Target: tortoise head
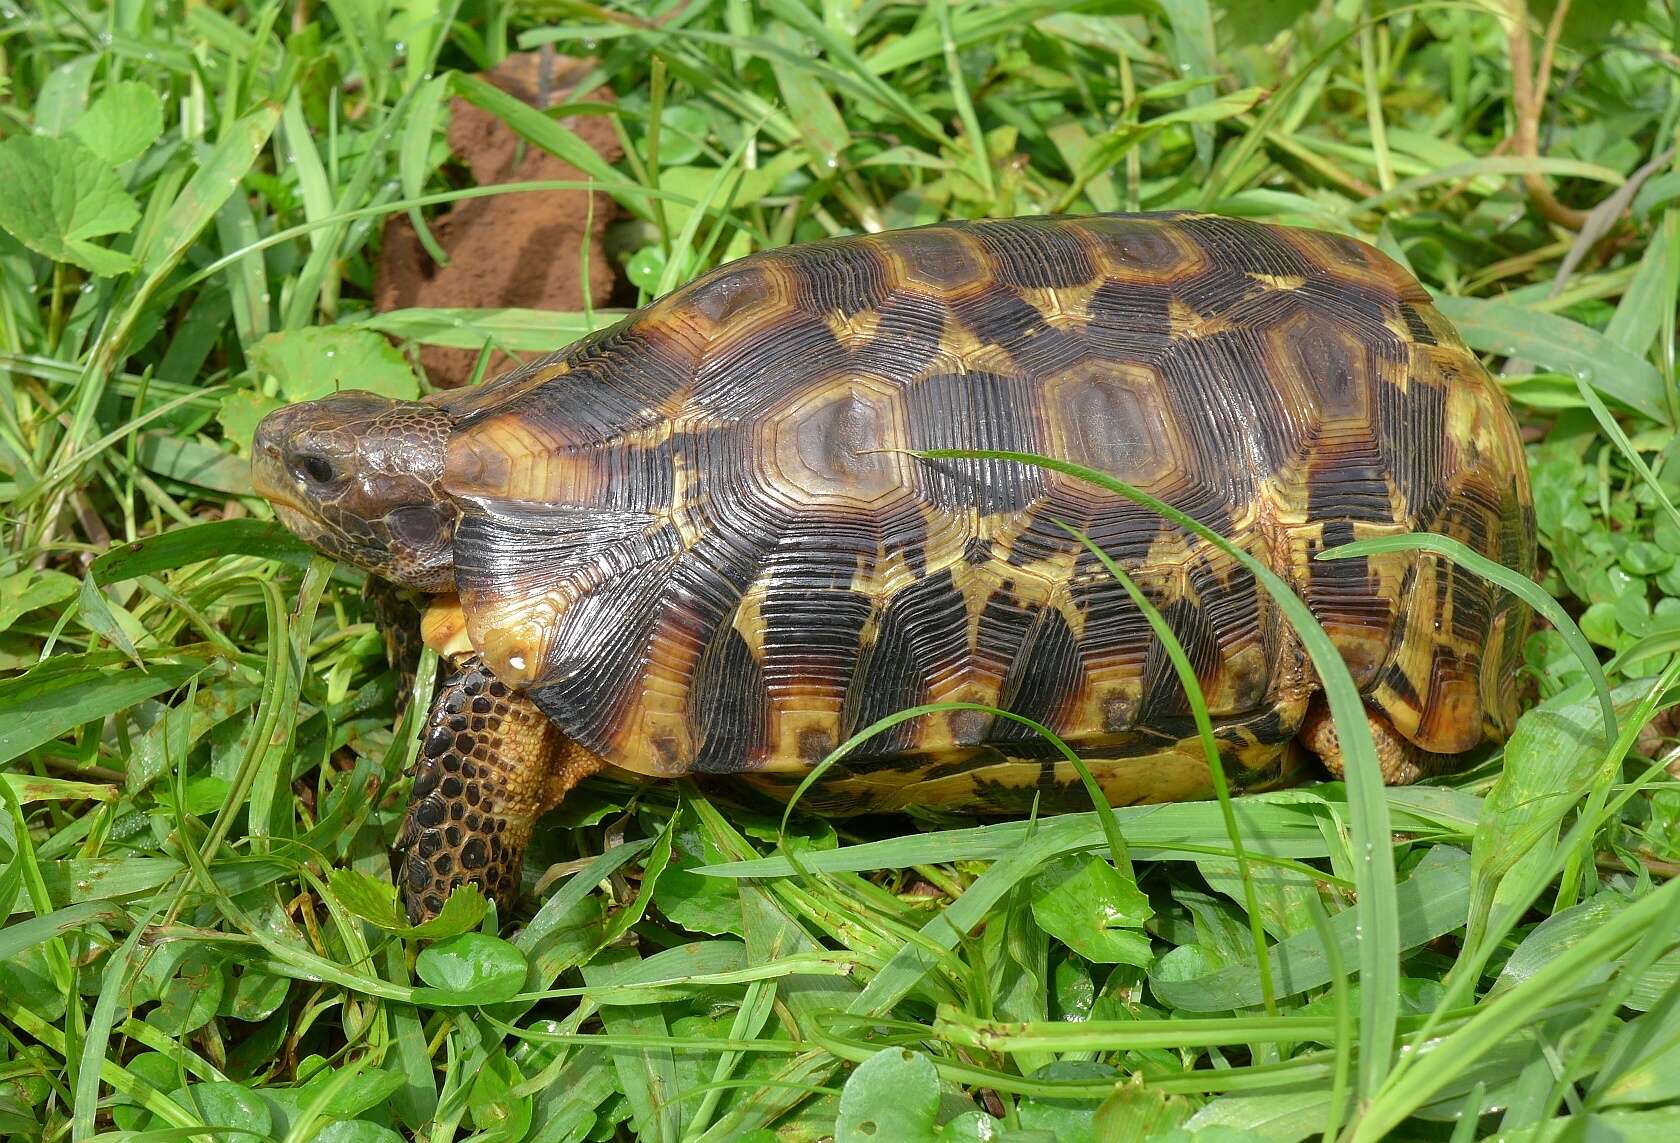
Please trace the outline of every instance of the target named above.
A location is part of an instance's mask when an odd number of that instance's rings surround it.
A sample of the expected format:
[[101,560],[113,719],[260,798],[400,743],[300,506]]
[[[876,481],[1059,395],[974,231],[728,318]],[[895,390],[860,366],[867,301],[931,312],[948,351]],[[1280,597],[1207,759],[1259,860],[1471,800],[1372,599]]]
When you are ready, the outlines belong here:
[[443,411],[427,403],[396,400],[363,391],[348,391],[271,412],[258,426],[254,440],[253,483],[256,491],[274,504],[280,518],[291,530],[320,550],[400,585],[426,591],[446,591],[453,587],[453,534],[459,511],[442,488],[444,458],[452,421]]

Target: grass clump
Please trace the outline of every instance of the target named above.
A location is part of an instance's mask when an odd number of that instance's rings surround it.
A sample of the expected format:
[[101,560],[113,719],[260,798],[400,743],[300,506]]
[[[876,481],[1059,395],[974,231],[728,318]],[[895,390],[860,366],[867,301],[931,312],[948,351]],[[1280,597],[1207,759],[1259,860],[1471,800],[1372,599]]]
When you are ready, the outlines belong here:
[[[0,918],[0,1136],[62,1140],[135,1133],[277,1139],[1295,1139],[1653,1138],[1676,1121],[1680,830],[1669,711],[1680,666],[1680,491],[1674,463],[1680,219],[1673,11],[1654,2],[1367,5],[1346,2],[1009,4],[336,2],[100,5],[54,0],[0,16]],[[592,186],[619,204],[612,246],[643,299],[756,248],[952,217],[1187,207],[1356,233],[1411,266],[1501,378],[1528,438],[1546,589],[1560,609],[1525,648],[1536,703],[1505,748],[1443,784],[1390,790],[1333,784],[1240,799],[1008,822],[846,825],[719,806],[689,787],[589,785],[556,814],[530,864],[532,916],[498,917],[470,893],[418,931],[397,912],[387,866],[417,729],[353,574],[294,542],[248,494],[244,453],[264,411],[350,382],[401,396],[422,391],[418,347],[553,349],[616,312],[372,310],[382,220],[402,214],[426,234],[453,202]],[[477,189],[441,143],[457,96],[578,169],[582,178]],[[570,101],[542,113],[473,77],[521,48],[593,58]],[[568,125],[572,114],[608,119],[625,157],[609,164]]]

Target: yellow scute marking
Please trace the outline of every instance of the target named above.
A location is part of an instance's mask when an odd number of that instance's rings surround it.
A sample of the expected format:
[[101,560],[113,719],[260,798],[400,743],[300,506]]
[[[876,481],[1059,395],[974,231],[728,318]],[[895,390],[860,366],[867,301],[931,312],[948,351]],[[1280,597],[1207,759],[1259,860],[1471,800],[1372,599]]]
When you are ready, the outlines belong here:
[[432,597],[422,616],[421,631],[423,643],[435,652],[445,661],[454,661],[472,654],[474,649],[467,631],[467,622],[458,596],[452,593]]

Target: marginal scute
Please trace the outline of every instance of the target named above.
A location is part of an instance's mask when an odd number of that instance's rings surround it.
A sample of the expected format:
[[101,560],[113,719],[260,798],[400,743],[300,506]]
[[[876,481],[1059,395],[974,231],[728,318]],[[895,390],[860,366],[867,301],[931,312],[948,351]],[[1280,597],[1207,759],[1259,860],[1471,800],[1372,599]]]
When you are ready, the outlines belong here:
[[[455,564],[467,637],[498,676],[522,688],[581,747],[621,769],[655,775],[748,773],[768,786],[795,782],[839,743],[906,707],[951,701],[997,707],[1044,724],[1090,761],[1110,795],[1132,801],[1207,793],[1207,776],[1183,687],[1161,644],[1123,588],[1068,528],[1085,534],[1129,573],[1185,646],[1238,786],[1280,777],[1317,682],[1297,636],[1253,577],[1222,551],[1117,493],[1021,461],[913,456],[940,449],[1041,453],[1109,473],[1162,499],[1268,564],[1307,601],[1347,661],[1370,707],[1426,750],[1461,750],[1509,729],[1526,611],[1521,602],[1435,559],[1404,552],[1339,562],[1315,559],[1326,548],[1377,535],[1438,530],[1527,573],[1533,571],[1533,519],[1519,439],[1499,391],[1409,275],[1384,256],[1348,239],[1202,215],[1138,215],[947,224],[756,254],[725,266],[570,350],[461,399],[444,485],[459,503]],[[1005,808],[1078,785],[1056,751],[1026,726],[982,711],[939,712],[902,721],[861,744],[824,783],[854,810],[949,802]]]
[[991,281],[991,269],[981,247],[960,227],[935,226],[902,232],[891,240],[874,238],[875,247],[892,268],[894,280],[902,290],[937,297],[952,297],[986,287]]
[[1101,259],[1103,269],[1109,277],[1121,279],[1185,280],[1207,265],[1207,256],[1203,249],[1174,228],[1156,220],[1137,217],[1099,216],[1074,223],[1086,233]]

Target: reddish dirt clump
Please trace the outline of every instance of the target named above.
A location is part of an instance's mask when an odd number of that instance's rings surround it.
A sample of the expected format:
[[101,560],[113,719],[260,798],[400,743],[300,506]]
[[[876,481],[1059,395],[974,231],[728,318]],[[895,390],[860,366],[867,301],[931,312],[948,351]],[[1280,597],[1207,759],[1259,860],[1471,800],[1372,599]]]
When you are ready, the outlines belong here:
[[[405,308],[533,308],[575,312],[585,308],[580,256],[587,236],[590,304],[607,306],[617,284],[616,269],[602,246],[605,228],[617,215],[617,206],[606,194],[595,192],[591,224],[590,193],[582,190],[516,194],[464,200],[430,223],[432,233],[451,261],[440,267],[425,250],[406,215],[393,216],[386,224],[374,285],[374,307],[381,312]],[[449,149],[468,169],[476,185],[545,180],[579,180],[586,177],[571,164],[523,142],[497,118],[459,99],[454,99],[447,136]],[[546,107],[573,97],[573,88],[593,62],[526,53],[512,56],[482,78],[535,106]],[[420,362],[434,386],[455,387],[470,381],[477,350],[423,346]],[[623,154],[612,125],[602,116],[574,116],[564,123],[611,164]],[[518,360],[495,350],[488,365],[488,376],[518,364]],[[604,87],[587,97],[599,102],[612,98]],[[551,72],[545,84],[542,71],[546,65]]]

